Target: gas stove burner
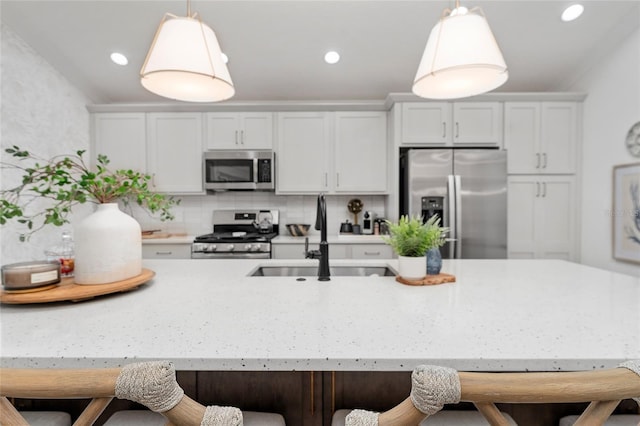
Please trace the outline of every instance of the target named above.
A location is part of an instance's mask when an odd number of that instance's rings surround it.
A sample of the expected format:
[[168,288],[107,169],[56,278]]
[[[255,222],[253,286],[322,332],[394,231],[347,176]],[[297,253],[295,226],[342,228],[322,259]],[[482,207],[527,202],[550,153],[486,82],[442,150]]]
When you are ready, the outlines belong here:
[[274,238],[278,234],[274,233],[256,233],[234,232],[216,232],[195,237],[195,242],[208,242],[212,243],[219,242],[267,242]]

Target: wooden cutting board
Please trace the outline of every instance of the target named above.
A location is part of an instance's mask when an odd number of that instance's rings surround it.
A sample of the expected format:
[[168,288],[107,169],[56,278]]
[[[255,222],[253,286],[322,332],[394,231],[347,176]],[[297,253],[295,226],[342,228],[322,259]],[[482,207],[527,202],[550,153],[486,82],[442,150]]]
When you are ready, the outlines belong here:
[[406,285],[417,286],[430,285],[434,285],[446,283],[452,283],[456,281],[455,276],[450,274],[442,273],[435,275],[426,275],[423,279],[419,280],[409,280],[404,278],[400,276],[396,276],[396,281]]
[[30,304],[66,301],[78,302],[103,295],[131,290],[149,281],[155,276],[155,272],[151,270],[143,268],[142,273],[135,277],[124,280],[106,284],[92,285],[84,285],[74,284],[73,277],[63,278],[59,285],[43,287],[42,291],[20,292],[14,292],[3,290],[0,293],[0,303],[9,304]]

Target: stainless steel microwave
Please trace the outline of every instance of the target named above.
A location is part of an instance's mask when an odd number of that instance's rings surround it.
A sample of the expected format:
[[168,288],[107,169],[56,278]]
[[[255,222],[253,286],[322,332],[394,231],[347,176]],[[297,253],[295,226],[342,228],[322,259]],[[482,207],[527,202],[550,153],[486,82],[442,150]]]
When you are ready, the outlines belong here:
[[275,153],[270,150],[213,150],[204,152],[203,159],[204,189],[218,191],[225,190],[252,190],[275,191]]

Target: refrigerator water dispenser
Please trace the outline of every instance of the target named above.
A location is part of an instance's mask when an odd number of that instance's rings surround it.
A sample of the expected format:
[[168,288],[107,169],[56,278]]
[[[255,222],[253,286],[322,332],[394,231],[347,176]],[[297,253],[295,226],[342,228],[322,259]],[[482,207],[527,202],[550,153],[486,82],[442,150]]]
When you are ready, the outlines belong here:
[[441,225],[444,218],[444,197],[440,196],[428,196],[421,198],[421,215],[424,223],[425,222],[434,215],[437,214],[441,221]]

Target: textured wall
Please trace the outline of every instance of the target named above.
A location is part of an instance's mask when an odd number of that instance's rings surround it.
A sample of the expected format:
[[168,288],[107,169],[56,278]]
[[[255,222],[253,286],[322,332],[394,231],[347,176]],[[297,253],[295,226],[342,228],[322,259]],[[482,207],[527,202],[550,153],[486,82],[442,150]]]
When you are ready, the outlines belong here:
[[[0,29],[1,44],[0,51],[1,116],[0,141],[2,147],[1,160],[10,163],[14,160],[3,152],[6,147],[16,145],[29,150],[45,158],[60,154],[68,154],[89,147],[89,116],[86,106],[89,102],[87,98],[10,29],[3,23]],[[0,264],[13,263],[13,262],[44,259],[43,250],[57,242],[63,229],[57,227],[49,226],[35,234],[30,241],[23,243],[18,241],[19,229],[23,229],[14,223],[0,228],[1,239]],[[19,182],[15,174],[3,168],[0,185],[4,190]],[[87,214],[88,206],[75,210],[77,216]],[[71,230],[71,225],[63,228]]]

